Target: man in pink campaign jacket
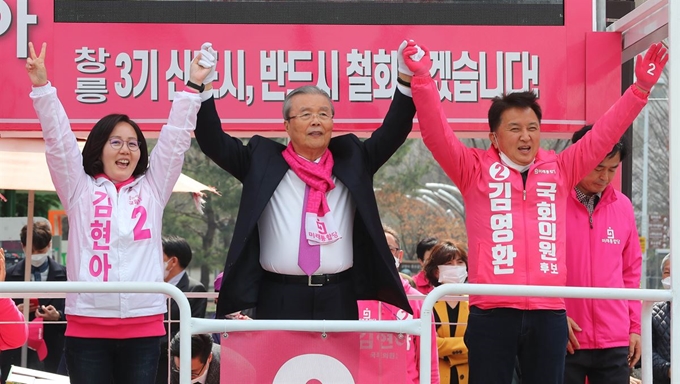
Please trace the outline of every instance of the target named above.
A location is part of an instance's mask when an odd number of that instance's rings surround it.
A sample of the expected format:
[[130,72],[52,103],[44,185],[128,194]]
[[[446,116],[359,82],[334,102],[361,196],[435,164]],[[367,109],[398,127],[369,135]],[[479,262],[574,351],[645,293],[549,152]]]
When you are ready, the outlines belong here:
[[[489,110],[489,118],[491,147],[487,150],[466,147],[455,137],[443,112],[437,87],[429,72],[432,62],[425,47],[423,58],[419,60],[418,50],[413,42],[405,49],[406,63],[414,73],[411,85],[423,139],[435,158],[462,193],[468,213],[466,220],[468,235],[470,283],[562,286],[566,285],[566,236],[567,198],[577,183],[602,161],[644,106],[651,88],[657,81],[667,60],[666,51],[661,44],[652,45],[644,57],[636,62],[637,80],[581,140],[558,155],[553,152],[540,149],[540,123],[542,114],[533,92],[517,92],[495,98]],[[511,382],[515,362],[518,357],[524,384],[547,384],[563,382],[565,354],[568,334],[564,300],[559,298],[488,296],[471,295],[469,321],[464,340],[469,350],[470,384],[503,384]]]
[[[420,318],[424,295],[410,285],[408,281],[402,277],[401,279],[404,290],[408,296],[423,296],[419,299],[413,299],[409,298],[409,303],[413,311],[413,315],[393,305],[382,302],[369,300],[364,300],[358,301],[359,316],[361,320],[410,320],[414,318]],[[420,341],[418,336],[407,335],[407,371],[408,379],[404,382],[416,384],[419,384],[420,350]],[[400,244],[398,235],[394,229],[384,226],[383,228],[388,245],[393,255],[397,268],[403,257],[403,250],[400,249]],[[437,337],[434,326],[432,330],[431,357],[431,384],[439,383],[438,353],[435,341]]]
[[[27,326],[24,322],[24,318],[22,313],[18,309],[14,302],[11,298],[0,298],[0,323],[9,322],[5,324],[0,324],[0,351],[17,348],[21,346],[26,342],[28,335],[28,330]],[[0,282],[4,282],[6,274],[5,259],[4,249],[0,248]]]
[[[622,138],[596,167],[572,190],[567,202],[567,229],[571,236],[567,245],[567,257],[566,262],[568,271],[567,286],[625,288],[638,288],[640,283],[642,258],[633,207],[629,199],[610,185],[622,160],[627,156],[628,148]],[[568,345],[565,368],[565,384],[583,384],[587,376],[589,384],[605,384],[628,383],[629,369],[639,360],[641,349],[640,339],[641,301],[623,300],[565,299],[568,319],[575,336]],[[572,142],[577,143],[593,126],[587,126],[573,134]]]

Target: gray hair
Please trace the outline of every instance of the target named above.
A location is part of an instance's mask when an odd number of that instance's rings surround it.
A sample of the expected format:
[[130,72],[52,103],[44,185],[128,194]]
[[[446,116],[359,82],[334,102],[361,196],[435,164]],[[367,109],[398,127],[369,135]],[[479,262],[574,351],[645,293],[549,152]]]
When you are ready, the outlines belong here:
[[662,262],[660,267],[661,269],[661,273],[663,273],[664,267],[666,263],[670,261],[670,257],[671,255],[669,252],[662,260]]
[[297,95],[303,95],[307,94],[314,95],[322,95],[326,97],[330,103],[332,115],[335,115],[334,107],[331,99],[327,92],[320,88],[316,86],[303,86],[295,89],[286,95],[283,106],[283,119],[287,121],[291,118],[289,117],[293,97]]

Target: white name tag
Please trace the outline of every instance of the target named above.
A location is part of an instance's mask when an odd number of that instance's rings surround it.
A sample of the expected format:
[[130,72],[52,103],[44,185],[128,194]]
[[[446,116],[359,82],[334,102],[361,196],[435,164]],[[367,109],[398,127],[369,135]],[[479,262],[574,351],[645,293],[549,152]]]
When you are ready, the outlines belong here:
[[342,237],[338,232],[333,216],[329,213],[322,217],[318,217],[316,213],[305,213],[305,227],[306,237],[310,245],[330,244],[342,238]]

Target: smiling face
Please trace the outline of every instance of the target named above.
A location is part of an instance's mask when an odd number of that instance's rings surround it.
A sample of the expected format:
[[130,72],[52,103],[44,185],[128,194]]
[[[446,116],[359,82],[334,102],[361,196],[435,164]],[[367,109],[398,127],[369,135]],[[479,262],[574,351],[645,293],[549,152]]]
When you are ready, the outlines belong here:
[[495,148],[504,153],[510,160],[519,165],[525,166],[530,164],[535,158],[540,145],[540,123],[538,118],[534,111],[530,108],[509,108],[502,113],[499,126],[497,130],[489,134],[489,138]]
[[[293,148],[297,154],[309,160],[316,160],[321,156],[328,146],[332,135],[333,123],[332,119],[321,120],[317,115],[322,113],[332,117],[332,110],[330,102],[326,96],[317,94],[300,94],[293,97],[291,101],[291,106],[288,119],[284,121],[285,128],[291,140]],[[310,120],[306,121],[298,116],[308,113],[314,114]]]
[[615,176],[621,161],[620,157],[620,153],[616,153],[614,156],[607,158],[603,161],[583,179],[579,183],[577,187],[580,191],[589,196],[603,192],[604,190],[610,183]]
[[124,142],[120,149],[114,149],[108,141],[102,149],[101,160],[104,174],[114,183],[119,183],[128,180],[137,166],[140,158],[140,150],[130,151],[127,142],[131,140],[136,141],[138,140],[135,130],[128,122],[119,122],[114,128],[109,137],[109,141],[112,139],[118,139]]

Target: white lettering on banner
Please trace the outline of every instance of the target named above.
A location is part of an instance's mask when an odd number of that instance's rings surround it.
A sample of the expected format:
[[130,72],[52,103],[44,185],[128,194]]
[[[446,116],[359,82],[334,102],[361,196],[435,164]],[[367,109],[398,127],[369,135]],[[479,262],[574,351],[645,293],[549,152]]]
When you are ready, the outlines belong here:
[[353,384],[355,381],[350,371],[342,362],[335,358],[327,355],[317,354],[306,354],[294,357],[284,363],[277,372],[273,380],[272,384],[296,383],[306,383],[313,380],[323,383],[342,383]]
[[[213,94],[216,99],[224,98],[227,94],[230,94],[240,101],[246,101],[246,105],[251,105],[254,100],[253,86],[249,84],[246,88],[245,81],[245,50],[237,50],[236,54],[237,58],[236,69],[236,82],[234,82],[234,77],[232,55],[231,51],[225,50],[223,54],[224,60],[223,70],[224,76],[223,82],[221,87],[213,91]],[[216,61],[219,63],[219,54]],[[219,79],[219,71],[216,71]]]
[[183,52],[183,64],[180,66],[179,50],[171,50],[170,56],[171,62],[170,66],[165,73],[165,80],[168,86],[168,101],[174,100],[174,93],[176,92],[175,85],[175,81],[170,81],[175,78],[179,79],[184,84],[189,78],[190,65],[193,58],[192,55],[192,51],[185,49]]
[[[76,88],[77,100],[82,103],[91,104],[95,104],[104,103],[107,99],[108,90],[106,84],[106,78],[102,76],[94,77],[78,77],[76,80]],[[91,49],[87,47],[83,47],[75,50],[76,57],[77,69],[82,75],[92,75],[103,74],[106,70],[105,62],[111,55],[106,52],[105,48]]]
[[[357,49],[353,49],[347,56],[348,68],[347,66],[346,74],[349,79],[349,101],[372,101],[372,80],[371,76],[372,62],[372,53],[367,49],[362,55]],[[352,76],[355,74],[359,76]]]
[[[487,52],[482,51],[478,53],[478,62],[472,59],[469,51],[462,51],[459,59],[452,62],[451,51],[431,51],[430,55],[433,61],[431,74],[435,75],[439,72],[441,80],[438,84],[440,96],[440,100],[446,100],[454,102],[478,102],[484,99],[491,99],[503,93],[533,89],[538,96],[539,92],[539,59],[537,55],[532,55],[528,52],[510,52],[496,51],[495,74],[487,58]],[[489,87],[490,78],[496,78],[496,87]],[[449,87],[449,80],[453,80],[453,92]],[[514,84],[521,84],[516,88]]]
[[[540,201],[536,204],[539,236],[539,251],[541,255],[541,261],[538,268],[544,273],[558,274],[558,270],[555,246],[557,226],[556,228],[556,210],[555,203],[557,187],[556,183],[538,182],[536,190],[537,196],[552,202],[544,201]],[[541,173],[551,173],[546,170]]]
[[[133,50],[132,60],[127,53],[119,53],[116,58],[116,66],[121,68],[121,78],[124,82],[115,82],[116,93],[120,96],[124,98],[131,96],[135,98],[139,97],[146,89],[150,81],[150,97],[153,102],[158,100],[158,50]],[[131,76],[133,70],[136,62],[140,63],[141,68],[139,80],[135,83]]]
[[[512,244],[502,244],[512,242],[514,237],[511,208],[512,208],[512,202],[511,198],[512,186],[510,182],[492,182],[488,184],[490,192],[488,193],[492,215],[490,219],[490,226],[492,230],[492,240],[495,244],[491,249],[493,259],[492,263],[494,267],[494,274],[498,275],[503,274],[514,274],[514,258],[517,256]],[[497,162],[496,162],[489,167],[489,173],[492,178],[497,181],[504,181],[509,177],[510,173],[507,167]]]
[[[283,101],[287,92],[270,90],[270,81],[276,81],[276,85],[280,88],[286,87],[286,81],[306,83],[312,81],[312,73],[307,71],[298,71],[296,68],[296,61],[312,61],[312,51],[296,51],[272,50],[270,51],[260,51],[260,79],[262,82],[262,93],[263,101]],[[286,79],[286,73],[288,73],[288,79]],[[288,60],[286,62],[286,55]]]
[[330,53],[331,66],[330,67],[330,73],[331,85],[328,84],[328,72],[326,64],[326,51],[318,51],[318,67],[317,78],[318,80],[316,86],[322,89],[328,93],[333,101],[339,101],[339,52],[333,49]]
[[[23,59],[28,58],[28,25],[38,25],[38,20],[37,15],[28,14],[28,0],[16,0],[16,53],[16,58]],[[12,24],[13,15],[6,1],[0,0],[0,36],[1,36],[8,32]]]

